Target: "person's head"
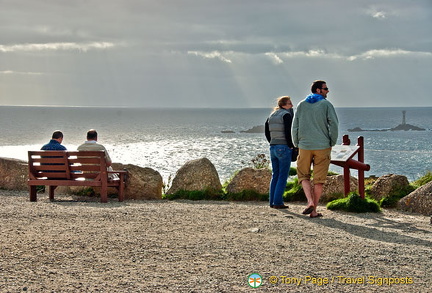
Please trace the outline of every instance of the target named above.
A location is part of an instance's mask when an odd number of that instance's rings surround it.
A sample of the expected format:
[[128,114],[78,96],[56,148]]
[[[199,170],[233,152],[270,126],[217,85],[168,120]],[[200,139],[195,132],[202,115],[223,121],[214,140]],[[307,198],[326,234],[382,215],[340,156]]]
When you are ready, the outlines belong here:
[[325,81],[321,80],[317,80],[313,82],[311,88],[311,92],[314,93],[319,94],[325,97],[327,97],[329,90],[327,86]]
[[92,140],[97,141],[97,135],[98,135],[96,131],[97,130],[91,129],[87,132],[87,140],[90,140],[88,141]]
[[282,96],[277,99],[277,104],[278,106],[274,108],[275,111],[279,109],[289,109],[293,107],[291,100],[292,99],[288,96]]
[[52,135],[52,139],[55,140],[59,141],[61,143],[63,139],[63,133],[61,131],[57,130],[55,131],[54,131]]

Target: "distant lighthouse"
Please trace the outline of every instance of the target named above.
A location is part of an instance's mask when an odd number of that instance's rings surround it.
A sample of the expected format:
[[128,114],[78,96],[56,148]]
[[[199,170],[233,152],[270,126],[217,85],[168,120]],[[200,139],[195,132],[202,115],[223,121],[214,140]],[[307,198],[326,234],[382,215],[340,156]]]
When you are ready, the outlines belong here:
[[402,112],[403,114],[402,125],[405,125],[406,123],[406,110],[403,110]]

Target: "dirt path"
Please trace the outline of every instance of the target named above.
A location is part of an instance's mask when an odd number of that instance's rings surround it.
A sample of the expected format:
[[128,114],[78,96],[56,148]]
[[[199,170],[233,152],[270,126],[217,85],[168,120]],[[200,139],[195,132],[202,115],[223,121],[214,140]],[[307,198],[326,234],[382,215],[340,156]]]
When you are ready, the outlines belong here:
[[[387,210],[379,214],[355,214],[329,211],[322,207],[323,218],[311,219],[300,214],[304,207],[304,203],[290,203],[290,210],[272,210],[263,202],[159,201],[131,201],[102,204],[95,202],[74,201],[69,197],[57,196],[58,201],[51,203],[43,194],[36,203],[29,202],[27,194],[22,192],[0,191],[0,246],[0,292],[252,292],[426,292],[432,290],[432,226],[429,222],[430,217]],[[262,286],[253,290],[248,284],[248,275],[258,273],[262,278]]]

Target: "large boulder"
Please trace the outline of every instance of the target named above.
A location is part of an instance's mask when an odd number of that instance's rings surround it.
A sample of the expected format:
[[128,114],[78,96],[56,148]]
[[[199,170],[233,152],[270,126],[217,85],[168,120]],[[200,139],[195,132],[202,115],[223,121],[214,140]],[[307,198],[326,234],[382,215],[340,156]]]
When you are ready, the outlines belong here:
[[202,158],[200,159],[192,160],[185,163],[176,173],[171,186],[167,192],[167,194],[174,194],[182,190],[187,191],[202,191],[206,190],[212,192],[219,192],[222,188],[220,181],[219,176],[215,167],[207,158]]
[[372,186],[370,191],[371,197],[378,201],[393,194],[398,193],[402,189],[408,188],[409,184],[407,177],[402,175],[388,174],[389,175],[384,175],[378,178],[376,182]]
[[[408,195],[399,200],[397,208],[402,210],[427,215],[432,215],[432,182],[429,182],[412,192]],[[432,217],[431,222],[432,224]]]
[[251,190],[256,192],[260,194],[269,194],[269,187],[272,175],[271,171],[265,168],[263,169],[256,169],[248,167],[239,171],[234,177],[228,185],[226,189],[228,193],[239,193],[245,190]]
[[[128,177],[125,189],[125,199],[162,199],[162,194],[163,180],[160,173],[150,168],[142,168],[131,164],[125,165],[118,163],[113,163],[113,170],[119,170],[128,169]],[[6,158],[0,158],[0,188],[12,190],[28,190],[27,179],[28,181],[28,163],[22,160]],[[87,189],[82,187],[77,187],[59,186],[56,190],[56,194],[75,194]],[[117,190],[114,188],[109,188],[108,193],[111,194],[117,194]],[[96,188],[94,190],[94,194],[100,194],[100,190]]]
[[21,160],[8,158],[0,158],[0,188],[4,189],[13,190],[28,190],[27,179],[28,181],[28,166],[27,162]]
[[113,169],[118,170],[126,169],[128,172],[128,176],[127,183],[125,189],[125,199],[135,199],[139,200],[144,199],[162,199],[163,179],[159,172],[150,168],[146,167],[142,168],[135,165],[130,164],[126,165],[117,164],[113,164]]
[[[124,191],[126,200],[132,199],[137,200],[162,199],[163,179],[159,172],[147,167],[145,168],[130,164],[124,165],[120,163],[113,163],[112,168],[115,170],[126,170],[128,171],[126,183]],[[93,188],[74,186],[70,187],[68,186],[60,186],[56,189],[56,193],[72,194],[82,196],[100,196],[100,187],[94,187]],[[108,188],[108,195],[118,196],[118,190],[113,187]]]
[[[322,196],[320,198],[320,202],[325,203],[336,199],[345,197],[344,190],[344,176],[342,175],[333,175],[331,176],[327,176],[327,181],[324,185]],[[358,179],[352,176],[350,178],[350,192],[356,192],[358,188]]]

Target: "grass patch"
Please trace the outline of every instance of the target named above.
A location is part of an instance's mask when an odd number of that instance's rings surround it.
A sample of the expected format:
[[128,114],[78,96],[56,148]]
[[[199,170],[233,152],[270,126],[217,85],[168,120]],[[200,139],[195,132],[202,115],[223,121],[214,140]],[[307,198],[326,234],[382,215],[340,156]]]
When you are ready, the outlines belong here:
[[364,179],[364,185],[367,186],[372,186],[378,179],[378,177],[374,176],[370,176]]
[[173,200],[178,199],[199,200],[221,200],[225,198],[225,195],[222,190],[216,191],[218,190],[213,190],[207,189],[205,190],[191,191],[181,190],[173,194],[165,194],[161,197],[164,199]]
[[399,200],[407,195],[416,189],[416,187],[411,184],[394,192],[393,192],[386,197],[382,198],[380,201],[380,205],[381,207],[392,208],[396,207]]
[[[330,194],[327,194],[325,198],[326,201],[329,202],[333,201],[338,199],[345,198],[345,197],[344,193],[334,193]],[[323,200],[323,198],[322,196],[320,200]]]
[[93,188],[91,187],[88,187],[81,189],[78,191],[74,193],[78,196],[82,196],[91,197],[96,196],[96,194]]
[[226,195],[226,199],[230,201],[268,201],[269,199],[269,194],[261,194],[253,190],[245,190],[239,193],[227,193]]
[[356,193],[350,193],[349,196],[341,199],[338,199],[328,203],[326,207],[330,210],[341,210],[349,212],[361,213],[370,212],[380,212],[380,207],[379,203],[372,199],[367,198],[363,199]]
[[298,178],[294,178],[294,180],[288,182],[286,188],[286,190],[284,194],[284,201],[305,201],[306,197],[302,187],[298,182]]
[[412,185],[416,188],[420,187],[432,181],[432,172],[430,171],[427,172],[427,173],[418,179],[413,182],[412,181]]

